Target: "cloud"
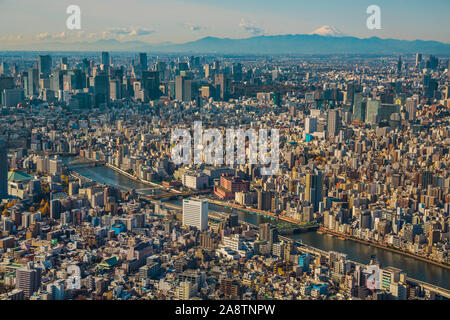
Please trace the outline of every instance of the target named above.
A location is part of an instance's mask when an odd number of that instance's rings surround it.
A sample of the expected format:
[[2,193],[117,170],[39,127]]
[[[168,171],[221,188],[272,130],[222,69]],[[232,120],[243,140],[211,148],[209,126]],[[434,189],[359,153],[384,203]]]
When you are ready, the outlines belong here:
[[191,31],[198,31],[202,29],[204,29],[204,27],[197,25],[194,24],[189,22],[186,22],[185,24],[185,28],[186,27]]
[[21,35],[10,35],[8,36],[4,36],[0,37],[0,40],[3,41],[19,41],[23,39],[23,36]]
[[264,30],[263,29],[256,26],[254,24],[247,21],[246,22],[244,18],[242,18],[240,23],[239,26],[241,28],[250,33],[254,35],[259,35],[264,34]]
[[36,35],[36,39],[39,40],[48,40],[52,38],[52,35],[48,32],[43,32],[45,33],[40,33]]
[[125,38],[126,37],[130,37],[137,36],[135,37],[143,36],[151,34],[155,32],[154,30],[147,28],[135,27],[131,27],[119,28],[115,27],[113,28],[109,28],[102,32],[102,37],[105,38],[111,38],[117,37],[121,39]]
[[65,39],[67,37],[67,33],[65,32],[61,32],[61,33],[53,35],[52,38],[55,39]]

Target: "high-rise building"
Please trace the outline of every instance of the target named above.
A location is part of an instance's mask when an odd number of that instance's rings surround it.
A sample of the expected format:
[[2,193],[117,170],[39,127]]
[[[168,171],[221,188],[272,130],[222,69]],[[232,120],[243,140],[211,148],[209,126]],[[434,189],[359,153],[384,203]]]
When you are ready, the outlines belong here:
[[46,77],[51,73],[52,61],[51,56],[49,55],[39,55],[38,64],[38,70],[40,75]]
[[270,191],[257,190],[257,209],[260,210],[270,210],[271,208],[272,196],[272,192]]
[[411,121],[415,121],[416,119],[417,100],[410,98],[409,97],[406,101],[406,110],[408,114],[408,120]]
[[315,211],[319,211],[319,204],[322,200],[322,173],[316,169],[315,172],[306,174],[305,185],[305,200],[313,205]]
[[8,170],[7,149],[6,142],[2,140],[0,140],[0,199],[8,198],[7,181]]
[[39,90],[39,73],[38,69],[31,68],[26,72],[24,72],[24,83],[25,95],[28,96],[33,96],[38,94]]
[[183,202],[183,225],[195,227],[202,231],[208,228],[208,200],[184,199]]
[[223,74],[216,74],[215,77],[215,86],[218,87],[218,92],[220,92],[220,98],[223,100],[227,99],[229,91],[229,80],[228,76],[222,73]]
[[353,105],[353,120],[358,121],[364,122],[366,117],[366,102],[362,94],[360,93],[356,93],[354,94]]
[[142,71],[146,71],[148,67],[147,60],[147,54],[145,53],[139,53],[139,64]]
[[366,117],[366,121],[364,122],[371,123],[377,123],[378,121],[378,115],[381,104],[380,100],[377,100],[369,99],[367,102]]
[[334,137],[338,134],[339,130],[339,112],[336,110],[329,110],[328,113],[327,129],[328,137]]
[[102,52],[101,57],[101,64],[105,66],[105,67],[109,67],[110,65],[110,60],[109,53],[107,52]]
[[24,291],[25,298],[28,298],[35,292],[40,288],[41,282],[41,268],[36,268],[32,262],[29,262],[25,268],[17,269],[16,274],[16,289],[20,289]]
[[416,53],[416,65],[415,63],[416,68],[419,67],[422,61],[422,54],[420,53]]
[[305,119],[305,131],[307,134],[311,134],[317,131],[317,117],[309,117]]
[[97,74],[94,78],[94,85],[95,101],[95,105],[97,106],[102,103],[107,103],[110,97],[109,86],[109,79],[107,73],[103,71],[98,73]]
[[397,63],[397,73],[400,74],[402,70],[403,63],[401,57],[400,55]]
[[176,93],[175,95],[175,99],[181,101],[188,102],[192,101],[192,82],[190,78],[185,76],[176,76],[175,85],[175,89]]

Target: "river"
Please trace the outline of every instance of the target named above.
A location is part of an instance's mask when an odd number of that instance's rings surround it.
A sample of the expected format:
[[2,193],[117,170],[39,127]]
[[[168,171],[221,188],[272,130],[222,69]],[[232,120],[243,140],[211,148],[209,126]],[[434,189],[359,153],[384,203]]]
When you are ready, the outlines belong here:
[[[288,236],[291,238],[302,242],[313,247],[328,251],[334,251],[346,253],[350,259],[367,265],[372,255],[376,255],[379,262],[384,266],[391,266],[399,268],[406,272],[409,277],[445,288],[450,290],[450,270],[422,261],[396,253],[349,240],[343,240],[323,234],[315,232],[308,232]],[[151,186],[132,180],[105,166],[99,166],[87,168],[77,168],[73,170],[80,174],[99,183],[110,185],[122,189],[134,189],[142,193],[147,194],[151,194]],[[239,219],[246,222],[256,225],[267,222],[273,223],[274,221],[260,216],[241,211],[238,211]],[[230,210],[216,205],[210,204],[210,209],[216,211],[230,212]],[[181,200],[176,200],[171,202],[181,206]]]

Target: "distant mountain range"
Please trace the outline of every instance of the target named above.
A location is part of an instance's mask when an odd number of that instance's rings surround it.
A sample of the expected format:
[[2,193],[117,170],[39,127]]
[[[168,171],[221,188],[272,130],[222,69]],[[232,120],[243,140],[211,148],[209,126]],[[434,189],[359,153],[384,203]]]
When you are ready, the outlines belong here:
[[[434,41],[416,40],[412,41],[392,39],[383,39],[376,37],[362,39],[341,34],[338,30],[325,25],[311,34],[260,36],[238,39],[207,37],[194,41],[181,44],[168,43],[151,44],[141,41],[121,41],[113,39],[90,42],[50,42],[30,45],[15,46],[14,50],[70,51],[100,51],[104,50],[113,51],[149,51],[165,53],[192,53],[215,54],[253,54],[257,55],[276,54],[377,54],[403,54],[420,52],[422,53],[450,55],[450,44]],[[0,50],[11,50],[0,46]]]

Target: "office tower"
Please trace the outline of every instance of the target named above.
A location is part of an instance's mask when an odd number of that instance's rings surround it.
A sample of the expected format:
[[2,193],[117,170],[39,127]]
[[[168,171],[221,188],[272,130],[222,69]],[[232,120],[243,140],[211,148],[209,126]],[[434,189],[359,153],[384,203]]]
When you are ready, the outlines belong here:
[[328,112],[328,116],[327,127],[328,137],[334,137],[338,134],[339,130],[339,112],[336,110],[329,110]]
[[222,100],[226,100],[228,96],[229,90],[229,79],[226,74],[221,73],[223,74],[216,74],[215,77],[215,85],[220,93],[220,97]]
[[145,92],[146,98],[147,96],[149,100],[154,100],[159,98],[160,96],[159,83],[159,72],[157,71],[143,71],[142,76],[142,86]]
[[0,200],[8,197],[7,182],[8,170],[7,149],[6,142],[2,140],[0,140]]
[[316,169],[314,173],[307,173],[305,180],[305,200],[310,203],[314,205],[314,211],[318,211],[319,207],[319,204],[322,200],[322,189],[323,185],[322,178],[322,173]]
[[360,93],[356,93],[354,94],[353,105],[353,120],[358,121],[364,122],[366,117],[366,102],[362,94]]
[[367,101],[366,116],[366,123],[371,123],[373,124],[378,122],[378,117],[379,111],[381,104],[380,100],[376,100],[370,99]]
[[211,77],[212,69],[210,65],[209,64],[205,64],[203,67],[204,72],[204,76],[205,78],[209,78]]
[[32,262],[29,262],[26,267],[16,270],[16,288],[24,291],[25,298],[29,298],[33,293],[39,290],[41,283],[41,268],[36,268]]
[[121,85],[120,80],[114,79],[115,80],[110,80],[109,84],[110,90],[110,99],[114,101],[115,100],[119,100],[122,98]]
[[187,199],[183,201],[183,225],[195,227],[202,231],[208,228],[208,200],[201,200]]
[[40,75],[46,77],[51,73],[52,61],[51,56],[49,55],[39,55],[38,64],[38,70]]
[[139,65],[142,71],[146,71],[148,67],[147,62],[147,54],[145,53],[139,53]]
[[422,54],[420,53],[416,53],[416,65],[415,63],[416,68],[419,67],[422,61]]
[[24,72],[24,87],[26,96],[33,96],[38,94],[39,90],[39,73],[38,69],[31,68],[26,72]]
[[176,93],[175,95],[175,99],[181,101],[188,102],[192,101],[192,84],[191,79],[185,76],[176,76],[175,85],[175,89]]
[[56,157],[55,158],[50,160],[49,163],[49,174],[54,175],[58,174],[62,174],[62,167],[63,165],[62,160]]
[[95,101],[95,105],[98,106],[102,103],[107,103],[109,99],[110,94],[109,91],[109,80],[108,76],[105,71],[101,71],[103,72],[98,72],[96,76],[94,78],[94,87]]
[[167,77],[166,76],[167,65],[166,62],[157,61],[155,65],[155,69],[159,74],[159,81],[165,81]]
[[408,120],[411,121],[415,121],[416,119],[417,100],[410,98],[408,98],[406,102],[406,110],[408,114]]
[[402,60],[400,55],[397,63],[397,73],[400,74],[402,70],[402,64],[403,66]]
[[7,89],[13,89],[15,88],[14,77],[4,76],[0,76],[0,102],[3,102],[4,98],[4,90]]
[[308,135],[309,134],[313,133],[317,131],[317,117],[307,117],[305,121],[305,131]]
[[101,57],[101,64],[105,66],[105,67],[109,67],[110,65],[110,60],[109,53],[107,52],[102,52]]
[[356,92],[356,87],[354,83],[351,83],[347,84],[347,103],[353,104],[354,96]]

